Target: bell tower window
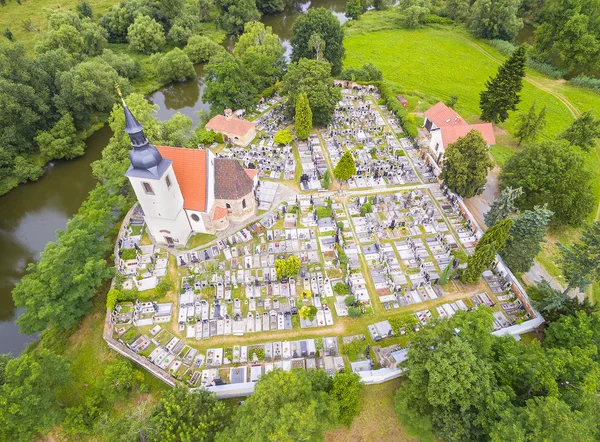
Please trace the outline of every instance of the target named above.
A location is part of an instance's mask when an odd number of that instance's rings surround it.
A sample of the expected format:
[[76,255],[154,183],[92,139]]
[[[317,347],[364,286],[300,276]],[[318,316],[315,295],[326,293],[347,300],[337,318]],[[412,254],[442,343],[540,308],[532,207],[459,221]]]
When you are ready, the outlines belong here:
[[166,186],[167,184],[167,189],[170,189],[172,185],[169,175],[166,175],[165,180]]
[[150,195],[154,195],[154,192],[152,187],[150,183],[146,182],[143,182],[142,185],[146,194]]

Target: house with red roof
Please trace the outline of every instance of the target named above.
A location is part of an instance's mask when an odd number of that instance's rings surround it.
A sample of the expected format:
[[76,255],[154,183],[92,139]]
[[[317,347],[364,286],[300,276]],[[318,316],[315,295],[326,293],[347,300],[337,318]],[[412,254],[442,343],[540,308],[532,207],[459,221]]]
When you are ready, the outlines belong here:
[[496,143],[493,127],[492,123],[469,124],[455,111],[441,102],[439,102],[424,113],[424,122],[423,126],[431,136],[430,148],[438,165],[442,164],[445,152],[449,145],[453,143],[473,130],[480,132],[482,136],[489,146]]
[[245,147],[249,145],[256,136],[256,123],[242,119],[233,113],[231,109],[225,109],[224,115],[217,115],[208,121],[205,128],[213,131],[222,134],[224,141],[238,146]]
[[226,229],[232,221],[243,221],[254,214],[256,207],[255,191],[258,181],[256,170],[244,169],[237,160],[216,158],[210,150],[151,145],[143,132],[143,128],[125,105],[126,132],[131,139],[130,166],[125,175],[128,177],[142,209],[148,230],[156,242],[172,246],[183,246],[193,233],[213,233]]

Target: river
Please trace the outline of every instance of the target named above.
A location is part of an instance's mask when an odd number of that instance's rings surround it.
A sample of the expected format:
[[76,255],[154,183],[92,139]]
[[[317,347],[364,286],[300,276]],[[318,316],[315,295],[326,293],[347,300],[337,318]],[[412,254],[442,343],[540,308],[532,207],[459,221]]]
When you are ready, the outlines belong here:
[[[28,264],[36,261],[47,243],[56,239],[55,230],[64,228],[69,218],[73,216],[96,183],[91,173],[90,164],[101,157],[102,149],[106,146],[111,135],[110,129],[106,126],[90,137],[86,142],[87,147],[85,155],[75,160],[55,162],[40,180],[20,186],[0,198],[0,352],[18,354],[37,337],[20,334],[15,321],[22,312],[13,305],[11,293],[13,287],[24,274]],[[195,111],[209,107],[200,100],[204,88],[203,65],[197,65],[198,78],[192,81],[164,86],[148,98],[159,106],[158,117],[164,121],[179,111],[192,118],[195,124],[198,120]],[[316,0],[311,2],[297,2],[281,13],[263,17],[262,22],[273,30],[281,39],[289,58],[291,51],[290,39],[292,25],[298,16],[312,7],[324,7],[332,11],[342,23],[347,20],[344,14],[346,0]],[[229,39],[223,44],[231,49],[236,39]]]

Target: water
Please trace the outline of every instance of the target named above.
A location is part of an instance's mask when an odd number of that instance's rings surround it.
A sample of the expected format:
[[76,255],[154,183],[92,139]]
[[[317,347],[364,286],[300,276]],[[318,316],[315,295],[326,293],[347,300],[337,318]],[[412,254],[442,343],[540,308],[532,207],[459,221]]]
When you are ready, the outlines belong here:
[[519,32],[515,39],[519,43],[527,43],[533,45],[535,41],[535,27],[528,23],[524,23],[523,28]]
[[[15,320],[23,312],[13,305],[11,293],[13,287],[23,275],[28,264],[36,261],[47,243],[56,239],[55,230],[64,228],[67,221],[78,209],[96,183],[91,173],[90,164],[100,158],[102,150],[107,144],[112,133],[107,126],[88,138],[86,153],[83,157],[74,160],[56,162],[39,181],[22,185],[0,198],[0,352],[18,354],[36,337],[20,334]],[[198,75],[194,81],[169,85],[158,90],[148,98],[159,106],[158,118],[165,120],[179,112],[191,117],[195,124],[199,120],[195,112],[209,107],[201,99],[204,88],[203,66],[199,65],[195,67]],[[295,2],[283,12],[262,18],[263,23],[268,26],[280,37],[289,59],[291,52],[291,26],[299,15],[307,11],[309,7],[324,7],[332,11],[342,23],[347,20],[344,14],[346,0],[316,0],[312,2]],[[235,39],[231,39],[225,42],[226,47],[232,49]]]

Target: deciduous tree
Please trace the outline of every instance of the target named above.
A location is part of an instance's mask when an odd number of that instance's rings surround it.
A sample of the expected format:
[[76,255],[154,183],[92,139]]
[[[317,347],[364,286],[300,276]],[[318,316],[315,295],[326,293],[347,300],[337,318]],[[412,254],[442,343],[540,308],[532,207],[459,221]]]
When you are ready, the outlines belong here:
[[508,117],[508,111],[515,111],[521,99],[519,94],[522,88],[522,80],[525,75],[526,54],[526,50],[524,46],[520,46],[499,69],[497,75],[486,82],[486,89],[480,93],[480,107],[482,111],[481,117],[484,121],[488,121],[496,123],[505,121]]
[[185,52],[193,63],[199,63],[207,61],[218,52],[223,50],[223,48],[208,37],[200,35],[195,35],[190,37],[187,44],[184,49]]
[[217,19],[218,24],[228,33],[233,34],[241,34],[244,28],[245,23],[259,20],[261,15],[257,8],[255,0],[215,0],[215,3],[218,8],[220,13]]
[[340,188],[342,181],[346,181],[353,177],[356,173],[356,164],[352,155],[350,151],[346,151],[342,156],[334,169],[334,175],[340,182]]
[[296,256],[291,256],[286,259],[279,259],[275,261],[275,269],[277,274],[277,278],[280,280],[285,277],[289,278],[291,277],[295,277],[298,275],[300,268],[300,259]]
[[300,15],[292,27],[292,36],[291,40],[292,46],[292,61],[297,62],[304,58],[315,58],[315,50],[309,46],[309,41],[314,33],[318,34],[325,42],[324,54],[324,59],[331,63],[331,71],[334,76],[341,72],[342,65],[342,61],[345,55],[343,43],[343,39],[344,33],[339,21],[330,11],[321,7],[319,8],[310,8],[307,13]]
[[563,132],[558,137],[568,141],[570,146],[578,146],[584,150],[589,151],[595,147],[597,141],[600,137],[600,119],[595,119],[591,111],[587,111],[582,114]]
[[287,145],[291,143],[292,141],[292,136],[291,132],[287,129],[282,129],[277,132],[274,136],[274,142],[279,145]]
[[177,82],[182,82],[196,77],[196,72],[192,63],[184,51],[179,48],[174,48],[174,49],[159,57],[157,65],[157,70],[159,77],[162,81],[167,83],[176,81]]
[[141,52],[146,54],[150,54],[159,51],[164,47],[166,40],[163,27],[157,21],[150,17],[141,15],[138,15],[132,24],[128,27],[127,34],[127,39],[132,50]]
[[561,255],[558,261],[564,276],[568,283],[565,293],[572,289],[577,288],[583,291],[594,281],[600,281],[600,221],[595,221],[593,224],[585,226],[579,240],[570,247],[559,244]]
[[304,319],[311,321],[315,318],[317,313],[317,309],[314,305],[312,306],[305,305],[300,308],[299,312],[299,316]]
[[47,160],[58,159],[71,159],[83,155],[85,150],[85,144],[81,138],[77,135],[76,129],[73,123],[73,119],[69,113],[65,113],[59,121],[54,126],[51,130],[37,133],[36,140],[39,146],[40,152]]
[[471,29],[476,36],[486,39],[499,39],[511,41],[516,37],[523,24],[522,18],[519,15],[520,0],[476,0],[473,4],[470,11]]
[[538,114],[534,102],[527,113],[521,113],[518,120],[515,135],[519,141],[518,146],[524,141],[535,141],[540,133],[545,128],[546,122],[546,107],[543,107]]
[[256,4],[258,9],[262,14],[267,15],[273,14],[277,12],[283,11],[285,7],[285,3],[284,0],[256,0]]
[[479,131],[473,130],[450,145],[449,145],[446,151],[442,173],[440,177],[451,190],[463,197],[468,198],[473,196],[487,183],[487,171],[493,166],[489,154],[489,149],[486,142]]
[[346,4],[346,6],[345,15],[350,18],[354,20],[358,19],[362,13],[361,0],[349,0]]
[[349,373],[341,372],[334,375],[332,389],[332,394],[337,398],[340,412],[339,417],[340,423],[350,427],[355,418],[360,412],[360,396],[363,386],[360,376],[355,373]]

